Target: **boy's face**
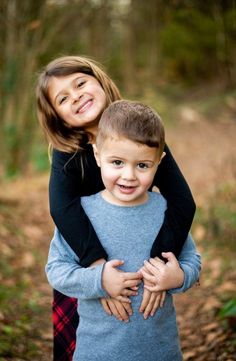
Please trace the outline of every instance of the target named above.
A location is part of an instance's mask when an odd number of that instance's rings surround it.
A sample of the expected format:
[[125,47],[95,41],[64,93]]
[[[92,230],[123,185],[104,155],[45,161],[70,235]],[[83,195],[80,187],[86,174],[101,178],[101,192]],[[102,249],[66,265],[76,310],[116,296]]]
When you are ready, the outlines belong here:
[[94,148],[95,156],[99,167],[100,165],[103,182],[106,188],[103,193],[105,199],[111,203],[126,206],[138,205],[146,202],[148,198],[147,191],[151,185],[159,163],[164,154],[160,157],[158,149],[149,147],[129,140],[123,137],[108,137],[98,150],[95,145]]

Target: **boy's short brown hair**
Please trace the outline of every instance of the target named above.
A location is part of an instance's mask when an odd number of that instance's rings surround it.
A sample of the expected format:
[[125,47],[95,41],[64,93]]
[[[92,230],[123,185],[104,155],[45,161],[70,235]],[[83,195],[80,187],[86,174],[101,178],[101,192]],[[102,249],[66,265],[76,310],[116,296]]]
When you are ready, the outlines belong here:
[[103,113],[99,123],[98,134],[96,140],[97,147],[99,149],[107,137],[114,137],[112,136],[124,137],[132,141],[152,147],[158,148],[160,157],[163,151],[165,142],[165,133],[162,121],[159,115],[150,107],[139,102],[124,100],[116,101],[109,105]]

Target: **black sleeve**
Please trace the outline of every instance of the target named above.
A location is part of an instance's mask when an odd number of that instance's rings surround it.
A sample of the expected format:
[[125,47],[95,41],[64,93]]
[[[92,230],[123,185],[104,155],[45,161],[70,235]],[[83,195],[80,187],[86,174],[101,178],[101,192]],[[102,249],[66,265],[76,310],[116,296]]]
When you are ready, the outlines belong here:
[[178,257],[182,249],[184,243],[186,239],[192,223],[196,208],[196,206],[189,187],[173,157],[167,145],[165,145],[165,149],[166,155],[163,159],[154,178],[154,183],[158,188],[167,201],[167,209],[165,213],[164,221],[159,233],[153,244],[151,251],[151,257],[157,256],[162,258],[160,253],[170,251],[174,253],[176,257]]
[[62,152],[55,150],[53,151],[52,164],[49,185],[49,193],[50,213],[57,227],[67,242],[80,259],[80,264],[84,267],[86,267],[99,258],[103,258],[107,259],[107,254],[101,244],[96,234],[92,225],[84,211],[81,205],[80,198],[80,191],[81,169],[79,165],[76,161],[76,157],[72,158],[72,154]]

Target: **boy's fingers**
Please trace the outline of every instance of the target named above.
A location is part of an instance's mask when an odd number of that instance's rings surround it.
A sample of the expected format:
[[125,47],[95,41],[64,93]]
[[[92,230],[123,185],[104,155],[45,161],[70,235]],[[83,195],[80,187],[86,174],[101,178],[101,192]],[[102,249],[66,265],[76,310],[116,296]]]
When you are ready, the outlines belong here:
[[151,275],[145,271],[142,271],[143,276],[145,279],[146,280],[152,283],[157,282],[157,278],[156,277]]
[[136,279],[134,280],[126,280],[124,283],[124,287],[127,288],[131,288],[137,286],[141,283],[141,279],[136,280]]
[[127,280],[139,280],[143,277],[142,276],[141,272],[123,272],[124,274],[124,279]]
[[151,292],[157,292],[162,291],[159,286],[159,285],[150,286],[146,285],[144,285],[144,288]]
[[115,268],[113,267],[117,267],[124,264],[124,261],[122,260],[121,260],[116,259],[112,260],[106,263],[108,264],[112,267]]
[[121,296],[134,296],[138,295],[138,293],[136,289],[135,291],[130,289],[124,288],[126,289],[121,290]]
[[152,261],[155,262],[155,265],[154,265],[149,262],[145,260],[144,262],[145,266],[147,269],[149,271],[154,275],[158,274],[158,268],[160,264],[160,262],[158,266],[158,262],[154,260]]

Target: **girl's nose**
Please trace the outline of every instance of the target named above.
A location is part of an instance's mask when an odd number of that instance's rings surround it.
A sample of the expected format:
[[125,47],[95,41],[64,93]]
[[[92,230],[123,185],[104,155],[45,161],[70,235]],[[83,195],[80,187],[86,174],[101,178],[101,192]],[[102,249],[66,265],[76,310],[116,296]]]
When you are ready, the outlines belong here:
[[82,96],[82,95],[79,91],[73,90],[73,92],[71,94],[72,102],[74,103],[80,100]]

